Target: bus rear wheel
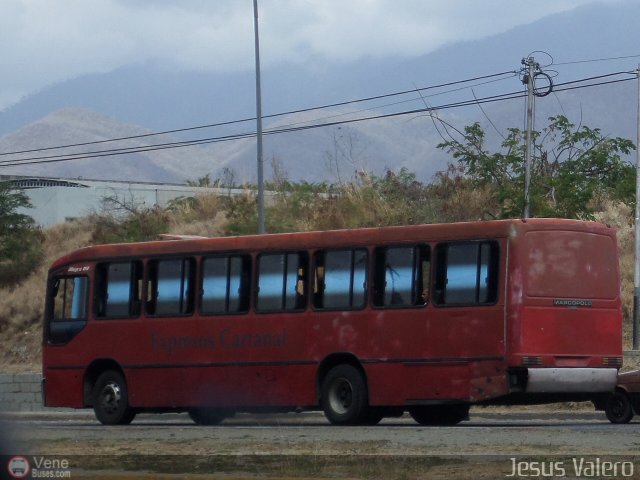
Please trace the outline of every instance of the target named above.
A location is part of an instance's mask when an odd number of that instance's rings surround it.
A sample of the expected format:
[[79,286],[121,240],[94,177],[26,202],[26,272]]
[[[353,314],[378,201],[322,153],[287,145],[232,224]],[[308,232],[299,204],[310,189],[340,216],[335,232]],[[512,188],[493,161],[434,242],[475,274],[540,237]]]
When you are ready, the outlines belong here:
[[444,405],[420,406],[411,408],[409,412],[413,419],[419,424],[427,426],[452,426],[457,424],[464,420],[468,419],[469,406],[464,404]]
[[368,408],[368,397],[365,379],[359,370],[352,365],[344,364],[332,368],[323,379],[321,390],[321,406],[327,419],[334,425],[357,425],[367,420]]
[[188,411],[188,413],[191,419],[198,425],[206,425],[211,426],[220,424],[224,419],[232,415],[225,414],[225,412],[218,409],[210,408],[193,408]]
[[97,419],[104,425],[120,425],[129,424],[135,418],[136,412],[128,405],[128,390],[124,377],[120,372],[113,370],[107,370],[99,376],[93,388],[92,399],[94,412]]

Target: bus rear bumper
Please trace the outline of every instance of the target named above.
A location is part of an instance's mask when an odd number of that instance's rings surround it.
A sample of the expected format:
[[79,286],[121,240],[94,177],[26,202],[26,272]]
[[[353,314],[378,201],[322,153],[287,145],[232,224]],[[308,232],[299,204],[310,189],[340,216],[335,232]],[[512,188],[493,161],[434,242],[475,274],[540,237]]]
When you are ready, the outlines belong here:
[[613,390],[616,384],[618,370],[614,368],[529,368],[527,372],[527,382],[525,391],[528,393],[595,393],[608,392]]

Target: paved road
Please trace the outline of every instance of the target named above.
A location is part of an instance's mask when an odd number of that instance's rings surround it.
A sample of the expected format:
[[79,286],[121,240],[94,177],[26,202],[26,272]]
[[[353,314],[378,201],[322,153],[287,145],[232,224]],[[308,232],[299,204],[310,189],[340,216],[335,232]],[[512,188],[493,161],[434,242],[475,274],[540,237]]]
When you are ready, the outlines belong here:
[[[509,474],[515,462],[561,462],[571,465],[576,458],[588,461],[598,458],[632,462],[634,479],[640,476],[640,446],[640,416],[629,425],[611,425],[601,412],[531,412],[506,409],[502,411],[472,411],[470,419],[455,427],[426,427],[417,425],[408,417],[389,419],[374,427],[334,427],[329,425],[321,414],[311,413],[264,416],[241,415],[214,427],[195,426],[184,414],[141,415],[129,426],[106,427],[98,424],[89,412],[17,415],[5,418],[4,430],[9,434],[11,454],[56,456],[63,457],[105,455],[99,468],[112,468],[107,459],[132,457],[138,459],[131,468],[151,468],[167,462],[187,473],[205,457],[209,463],[213,457],[218,463],[202,467],[207,471],[238,470],[255,472],[255,459],[271,459],[279,465],[283,464],[297,471],[297,463],[306,458],[300,476],[324,472],[324,467],[318,471],[318,458],[335,469],[347,459],[361,468],[380,463],[379,468],[401,468],[414,461],[427,463],[416,468],[416,476],[426,468],[434,468],[428,478],[438,478],[438,471],[445,478],[481,478],[484,471],[488,477]],[[175,454],[188,461],[177,467]],[[466,477],[460,468],[470,468],[474,475]],[[308,459],[314,459],[310,468]],[[342,473],[353,474],[352,469]]]

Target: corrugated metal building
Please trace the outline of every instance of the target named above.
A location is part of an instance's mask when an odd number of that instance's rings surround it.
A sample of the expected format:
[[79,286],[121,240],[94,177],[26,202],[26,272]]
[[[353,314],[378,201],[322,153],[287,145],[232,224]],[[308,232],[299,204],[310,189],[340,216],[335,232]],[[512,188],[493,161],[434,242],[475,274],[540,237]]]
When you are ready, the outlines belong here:
[[0,181],[9,182],[17,187],[22,188],[28,196],[33,207],[20,212],[30,215],[38,225],[46,228],[70,220],[88,215],[93,212],[101,212],[105,206],[105,199],[140,208],[165,207],[175,198],[192,196],[200,194],[215,193],[219,195],[236,195],[245,191],[241,189],[194,187],[186,185],[76,179],[9,176],[0,176]]

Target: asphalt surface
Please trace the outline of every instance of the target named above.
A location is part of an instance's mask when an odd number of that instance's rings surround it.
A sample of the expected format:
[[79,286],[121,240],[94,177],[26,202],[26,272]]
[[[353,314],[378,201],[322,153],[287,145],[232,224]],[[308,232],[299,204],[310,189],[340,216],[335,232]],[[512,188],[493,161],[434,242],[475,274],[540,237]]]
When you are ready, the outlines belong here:
[[[525,411],[511,409],[471,411],[470,419],[454,427],[429,427],[417,425],[409,416],[385,419],[376,427],[332,427],[320,413],[269,415],[240,415],[217,426],[196,426],[186,414],[138,415],[131,425],[106,427],[99,424],[90,411],[4,415],[0,427],[5,436],[1,446],[4,455],[42,455],[54,458],[77,458],[78,463],[109,471],[113,470],[113,459],[127,459],[125,470],[161,472],[177,470],[183,473],[197,471],[241,471],[253,475],[273,471],[267,466],[255,467],[256,459],[271,459],[274,464],[291,467],[300,478],[350,475],[356,478],[379,478],[375,475],[359,476],[360,469],[378,463],[384,477],[394,477],[385,468],[396,472],[415,460],[428,462],[414,470],[414,476],[403,473],[402,478],[439,478],[438,472],[445,478],[493,478],[497,475],[507,476],[522,461],[525,477],[532,462],[550,466],[574,465],[570,462],[612,459],[626,463],[627,473],[632,469],[632,476],[618,474],[618,478],[640,478],[640,417],[636,416],[629,425],[612,425],[600,411]],[[346,463],[355,463],[356,471],[338,469]],[[314,459],[315,471],[305,460],[298,471],[298,464],[302,459]],[[331,468],[329,474],[318,467],[318,459]],[[290,476],[291,472],[278,469],[279,474]],[[102,458],[101,462],[87,461],[92,457]],[[185,465],[175,458],[190,459]],[[206,458],[206,466],[196,466]],[[421,476],[427,469],[431,473],[425,477]],[[591,476],[574,475],[574,479]]]

